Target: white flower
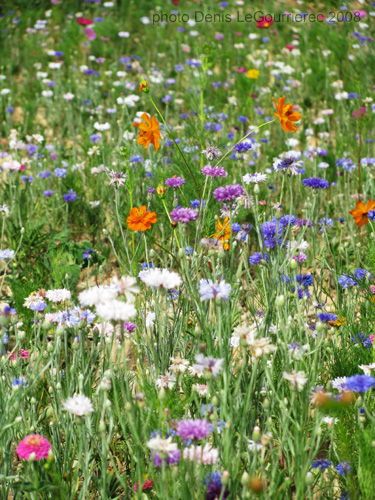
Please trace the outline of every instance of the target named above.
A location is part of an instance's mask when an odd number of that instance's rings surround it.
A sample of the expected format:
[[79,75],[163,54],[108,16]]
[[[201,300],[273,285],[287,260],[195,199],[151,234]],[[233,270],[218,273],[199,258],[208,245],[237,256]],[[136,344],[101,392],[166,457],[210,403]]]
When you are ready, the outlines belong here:
[[107,302],[115,298],[118,292],[115,288],[106,286],[96,286],[88,289],[82,292],[78,295],[79,301],[85,306],[92,306],[100,304],[102,302]]
[[46,298],[55,303],[62,302],[68,300],[70,300],[71,296],[71,292],[65,288],[63,289],[48,290],[46,293]]
[[332,387],[333,389],[337,389],[340,393],[344,391],[345,389],[347,378],[348,377],[338,377],[333,380],[332,381]]
[[338,422],[338,418],[328,417],[330,416],[325,416],[323,419],[324,422],[330,427],[336,423]]
[[120,38],[128,38],[130,35],[130,33],[128,32],[119,32],[118,35]]
[[140,100],[140,97],[136,95],[132,94],[129,95],[125,97],[121,97],[117,98],[117,103],[120,105],[124,104],[129,107],[135,107],[136,103]]
[[95,122],[94,124],[94,128],[99,131],[103,131],[111,129],[110,128],[110,124],[107,122],[103,124],[98,123],[100,122]]
[[136,309],[134,305],[130,303],[125,302],[115,299],[110,301],[97,304],[96,309],[97,315],[105,320],[110,321],[126,321],[132,318],[136,315]]
[[0,91],[0,95],[6,95],[10,93],[10,89],[7,89],[5,88]]
[[267,355],[271,353],[276,351],[277,347],[270,343],[270,338],[266,338],[256,339],[252,341],[249,345],[251,351],[254,358],[258,358],[264,355]]
[[254,184],[258,184],[263,182],[267,179],[267,175],[266,174],[256,173],[252,174],[248,173],[242,177],[243,181],[246,184],[250,184],[250,183]]
[[196,363],[192,367],[198,372],[206,372],[211,373],[215,377],[220,374],[223,368],[224,359],[220,358],[216,359],[211,357],[206,357],[202,354],[198,354],[195,358]]
[[67,411],[71,414],[81,417],[85,415],[89,414],[94,411],[92,404],[89,398],[84,395],[80,394],[75,394],[74,396],[67,399],[63,404],[63,409]]
[[155,317],[156,319],[156,314],[153,312],[149,312],[146,316],[146,328],[150,328],[154,325]]
[[188,460],[192,462],[193,461],[199,464],[203,463],[204,465],[213,464],[217,462],[219,458],[219,453],[216,448],[212,448],[211,444],[206,443],[203,450],[201,446],[194,446],[194,445],[184,449],[183,453],[183,457]]
[[155,452],[166,454],[168,455],[170,452],[175,451],[178,449],[177,444],[172,442],[172,436],[168,437],[170,438],[164,439],[160,437],[153,438],[146,443],[146,446]]
[[20,162],[16,160],[11,159],[8,161],[3,162],[2,167],[4,170],[15,171],[19,171],[21,167],[22,166]]
[[192,388],[196,391],[198,395],[203,396],[208,396],[209,394],[209,389],[208,385],[204,384],[193,384]]
[[46,91],[42,91],[42,96],[47,98],[51,98],[53,95],[53,91],[49,90],[44,90]]
[[65,94],[64,93],[63,98],[67,101],[71,101],[75,96],[75,95],[69,92]]
[[171,364],[168,370],[174,374],[179,373],[177,372],[183,373],[186,371],[189,365],[189,361],[178,356],[177,358],[172,357],[170,358]]
[[151,23],[151,21],[149,17],[143,16],[145,17],[140,18],[140,21],[145,25],[147,25]]
[[176,382],[176,376],[168,372],[166,374],[159,377],[155,382],[156,387],[160,389],[165,388],[167,388],[172,389],[174,386]]
[[375,363],[373,363],[369,365],[359,365],[359,369],[360,367],[363,371],[365,375],[371,375],[371,370],[375,370]]
[[283,377],[284,379],[289,381],[293,387],[295,387],[299,390],[301,390],[307,382],[308,378],[307,380],[306,374],[302,371],[300,371],[296,372],[294,371],[290,373],[285,372],[283,373]]
[[127,131],[125,131],[123,135],[123,139],[126,140],[130,141],[134,139],[135,134],[131,132]]
[[178,273],[164,269],[154,268],[142,271],[138,274],[139,278],[148,286],[153,287],[158,287],[166,289],[171,289],[180,286],[182,282],[182,280]]
[[140,290],[138,286],[136,286],[136,278],[129,276],[123,276],[119,279],[116,277],[113,278],[112,283],[113,287],[117,289],[119,293],[125,296],[127,301],[131,303],[135,302],[135,298],[133,294],[138,294]]

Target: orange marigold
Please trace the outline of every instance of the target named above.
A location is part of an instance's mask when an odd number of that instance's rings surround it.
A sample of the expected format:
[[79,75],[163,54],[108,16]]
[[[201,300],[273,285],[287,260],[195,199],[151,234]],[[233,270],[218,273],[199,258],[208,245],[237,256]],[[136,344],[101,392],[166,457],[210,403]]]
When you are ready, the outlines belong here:
[[301,114],[297,112],[293,111],[293,104],[289,103],[285,104],[285,96],[284,96],[280,98],[279,97],[277,105],[274,97],[273,100],[277,113],[274,113],[274,115],[280,122],[282,127],[285,132],[295,132],[299,128],[292,122],[297,122],[301,119]]
[[365,205],[362,201],[358,201],[355,209],[349,212],[353,217],[355,221],[355,224],[359,226],[363,226],[369,222],[368,216],[368,212],[369,212],[375,208],[375,202],[370,199],[367,203],[367,205]]
[[137,231],[145,231],[151,229],[151,225],[157,222],[157,217],[155,212],[151,212],[147,211],[146,206],[141,206],[139,210],[137,207],[132,208],[128,217],[127,218],[127,223],[130,230]]
[[158,121],[156,119],[153,115],[152,119],[147,113],[143,113],[141,117],[144,121],[138,123],[134,122],[132,125],[135,127],[139,127],[139,135],[137,140],[138,144],[143,145],[146,150],[150,144],[153,144],[156,152],[160,146],[159,140],[161,140],[161,135]]
[[230,239],[231,235],[231,226],[229,222],[229,218],[227,217],[226,216],[222,224],[219,218],[217,219],[216,232],[212,237],[214,239],[218,239],[222,245],[224,250],[229,250],[230,246],[227,242]]

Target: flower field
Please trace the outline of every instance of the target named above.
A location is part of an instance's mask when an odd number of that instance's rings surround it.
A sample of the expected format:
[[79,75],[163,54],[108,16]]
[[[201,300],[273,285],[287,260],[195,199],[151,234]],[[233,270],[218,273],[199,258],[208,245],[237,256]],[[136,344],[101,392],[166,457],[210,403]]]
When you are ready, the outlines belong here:
[[369,1],[321,3],[289,0],[274,2],[171,0],[4,0],[0,6],[0,228],[0,498],[6,500],[225,500],[256,499],[375,500],[375,188],[374,184],[375,148],[375,4]]

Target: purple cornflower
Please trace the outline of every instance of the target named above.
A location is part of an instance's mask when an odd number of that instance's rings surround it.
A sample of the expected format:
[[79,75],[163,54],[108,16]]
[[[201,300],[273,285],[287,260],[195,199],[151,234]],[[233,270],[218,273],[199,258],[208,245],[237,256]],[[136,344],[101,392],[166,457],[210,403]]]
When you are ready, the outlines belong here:
[[47,190],[45,191],[44,192],[44,196],[46,197],[51,196],[55,193],[54,192],[53,190]]
[[213,195],[214,193],[214,198],[219,201],[231,201],[236,198],[245,194],[244,190],[242,186],[238,184],[233,184],[235,185],[229,185],[215,189]]
[[125,322],[122,327],[130,333],[132,333],[136,328],[136,324],[131,322]]
[[179,436],[185,441],[190,439],[194,439],[201,440],[207,437],[211,432],[211,424],[205,419],[199,419],[191,420],[185,419],[177,423],[176,434]]
[[202,174],[211,177],[227,177],[228,174],[227,174],[226,170],[222,167],[213,167],[210,165],[205,165],[202,169]]
[[[177,464],[178,463],[180,458],[181,452],[180,450],[172,450],[174,451],[169,451],[166,460],[167,465]],[[153,459],[153,463],[155,467],[161,467],[163,462],[158,452],[156,452],[151,454],[150,458]]]
[[[208,474],[207,478],[204,480],[204,484],[208,484],[206,495],[206,500],[215,500],[219,498],[226,499],[229,495],[230,492],[224,486],[224,492],[222,495],[223,484],[222,486],[221,475],[219,472],[213,472],[212,474]],[[222,4],[227,2],[222,2]]]
[[186,224],[191,221],[195,221],[198,217],[198,213],[195,209],[191,208],[177,208],[173,210],[172,211],[170,215],[173,222],[180,222]]
[[183,186],[181,185],[185,184],[185,179],[176,176],[176,177],[167,178],[165,181],[165,185],[169,187],[177,188]]
[[372,388],[375,384],[375,378],[371,376],[367,375],[358,375],[358,374],[347,378],[345,385],[345,390],[360,393],[366,392]]
[[73,189],[70,189],[68,193],[67,194],[63,194],[63,199],[64,197],[65,202],[71,202],[77,200],[79,198],[78,196]]
[[300,227],[307,225],[309,226],[307,227],[312,227],[313,225],[313,224],[312,220],[306,219],[298,219],[296,220],[296,224],[299,228]]
[[303,179],[302,184],[307,187],[310,187],[315,190],[320,189],[325,189],[329,187],[329,183],[326,179],[318,178],[306,178],[308,179]]
[[247,151],[251,149],[252,148],[252,144],[251,141],[247,140],[244,141],[237,144],[233,147],[233,151],[238,153],[242,153]]

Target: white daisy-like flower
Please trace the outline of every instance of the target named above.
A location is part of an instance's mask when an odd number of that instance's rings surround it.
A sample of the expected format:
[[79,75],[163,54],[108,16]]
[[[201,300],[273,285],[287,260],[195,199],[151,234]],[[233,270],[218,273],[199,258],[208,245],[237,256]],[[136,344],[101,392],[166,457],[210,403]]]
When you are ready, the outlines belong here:
[[112,283],[113,287],[117,289],[121,295],[125,296],[127,301],[134,304],[135,299],[134,294],[139,294],[140,290],[138,286],[136,286],[136,278],[129,276],[123,276],[119,279],[116,277],[113,278]]
[[209,394],[209,388],[207,384],[193,384],[192,388],[198,395],[203,396],[208,396]]
[[110,128],[110,124],[107,122],[103,124],[98,123],[100,122],[95,122],[94,124],[94,128],[99,131],[103,131],[111,129]]
[[166,374],[159,377],[155,382],[155,384],[158,389],[167,388],[172,389],[174,386],[176,382],[176,376],[168,372]]
[[94,410],[90,399],[84,395],[80,394],[75,394],[73,397],[69,397],[63,404],[63,409],[73,415],[80,417],[87,415],[93,412]]
[[179,286],[182,284],[182,280],[178,273],[164,269],[155,268],[151,269],[148,269],[140,272],[138,276],[147,286],[153,287],[157,287],[167,289],[171,289]]
[[103,302],[107,302],[113,299],[117,296],[118,292],[114,287],[102,286],[94,286],[96,287],[91,287],[86,290],[82,292],[78,295],[79,301],[85,306],[95,306]]
[[174,374],[179,373],[184,373],[187,369],[189,365],[189,361],[185,359],[183,359],[179,356],[175,357],[177,358],[172,357],[170,358],[171,362],[171,364],[168,370]]
[[347,379],[347,377],[338,377],[331,381],[332,387],[333,389],[337,389],[340,393],[344,391]]
[[156,318],[156,314],[153,312],[149,312],[146,316],[146,328],[151,328],[154,324],[154,322]]
[[63,98],[67,101],[71,101],[75,96],[75,95],[69,92],[65,94],[64,93]]
[[176,443],[172,442],[172,436],[168,437],[170,438],[164,439],[160,437],[153,438],[146,443],[146,446],[152,450],[152,451],[164,454],[168,454],[173,451],[176,451],[178,448]]
[[360,367],[363,371],[365,375],[371,375],[371,370],[375,370],[375,363],[373,363],[369,365],[359,365],[359,369]]

